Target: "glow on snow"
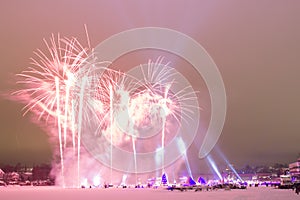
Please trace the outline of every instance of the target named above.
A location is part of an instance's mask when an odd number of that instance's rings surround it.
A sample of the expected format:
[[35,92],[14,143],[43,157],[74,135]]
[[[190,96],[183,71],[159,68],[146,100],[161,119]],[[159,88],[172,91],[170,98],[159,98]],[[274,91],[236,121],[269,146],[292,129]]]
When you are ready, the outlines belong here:
[[[165,137],[173,137],[168,128],[170,124],[174,127],[180,127],[182,123],[186,123],[192,118],[191,114],[198,108],[188,103],[188,101],[197,101],[196,96],[190,86],[173,93],[172,88],[177,81],[173,78],[177,71],[163,63],[163,59],[159,58],[154,62],[150,60],[146,68],[140,67],[143,78],[138,78],[130,74],[108,68],[110,63],[105,61],[98,62],[91,48],[85,48],[74,38],[68,38],[52,35],[49,42],[44,40],[48,50],[45,54],[41,49],[35,52],[35,58],[31,59],[32,66],[18,75],[19,79],[18,84],[21,84],[23,89],[19,90],[14,93],[18,100],[26,104],[24,108],[24,114],[32,111],[39,119],[38,123],[44,122],[51,137],[55,138],[58,148],[56,153],[59,158],[59,162],[56,174],[60,178],[58,182],[63,186],[79,187],[83,183],[88,181],[85,173],[87,169],[82,169],[82,162],[86,162],[84,157],[87,153],[81,140],[84,132],[88,131],[97,136],[104,138],[111,145],[103,150],[104,154],[110,159],[110,178],[105,177],[107,182],[112,182],[114,157],[111,149],[116,146],[131,152],[134,158],[135,170],[139,164],[136,158],[137,151],[139,151],[138,141],[150,139],[151,147],[154,151],[165,147],[167,141]],[[89,182],[99,185],[104,178],[101,167]],[[160,160],[162,173],[164,171],[164,152],[155,160]],[[120,181],[125,182],[128,174],[122,174]],[[151,140],[159,134],[160,140]],[[65,180],[71,177],[71,182]],[[69,171],[71,165],[73,172]]]

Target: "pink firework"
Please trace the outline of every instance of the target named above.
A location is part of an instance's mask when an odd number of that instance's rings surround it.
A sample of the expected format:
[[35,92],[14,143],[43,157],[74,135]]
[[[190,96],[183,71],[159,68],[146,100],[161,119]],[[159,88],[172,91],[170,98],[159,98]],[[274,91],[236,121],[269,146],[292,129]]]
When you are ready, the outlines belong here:
[[[70,164],[76,166],[77,180],[73,185],[79,187],[84,175],[80,172],[81,142],[82,135],[88,138],[87,134],[91,134],[95,137],[102,137],[109,143],[109,149],[105,143],[98,143],[90,146],[103,146],[98,154],[105,154],[104,158],[109,157],[111,177],[113,166],[113,146],[123,147],[127,150],[133,152],[135,173],[137,173],[138,165],[137,155],[139,148],[137,144],[138,140],[145,141],[155,135],[160,135],[160,141],[152,145],[154,149],[158,146],[164,150],[167,139],[171,137],[170,123],[174,127],[180,127],[182,123],[188,123],[190,116],[198,106],[189,102],[198,100],[190,85],[176,90],[176,85],[180,85],[175,78],[180,75],[177,71],[163,63],[163,58],[158,58],[155,62],[149,61],[147,65],[141,66],[137,69],[142,78],[138,78],[131,74],[107,68],[106,62],[98,62],[90,48],[85,48],[74,38],[62,38],[58,35],[57,37],[52,36],[49,42],[45,41],[48,51],[44,54],[40,49],[35,52],[36,58],[32,58],[32,66],[17,76],[22,80],[17,82],[25,88],[14,93],[17,98],[26,104],[24,108],[25,114],[29,111],[37,115],[38,119],[57,127],[54,136],[58,138],[59,144],[60,168],[62,185],[65,186],[65,159],[67,155],[76,158],[76,163]],[[97,140],[85,141],[85,148],[90,152],[89,145]],[[164,154],[161,155],[162,170],[164,171]],[[143,147],[147,149],[148,144]],[[69,153],[69,146],[72,151]]]
[[[70,98],[73,94],[76,88],[76,75],[80,68],[87,62],[88,54],[88,48],[83,48],[81,44],[74,38],[70,39],[52,35],[49,42],[44,40],[48,50],[47,54],[44,53],[39,49],[34,53],[36,57],[31,59],[32,66],[20,74],[16,74],[22,79],[16,83],[23,85],[24,89],[18,91],[13,94],[26,103],[25,109],[25,115],[29,110],[37,115],[39,119],[43,119],[48,123],[57,124],[60,149],[61,165],[61,171],[64,172],[64,165],[63,148],[66,148],[67,140],[68,127],[74,127],[73,120],[72,109]],[[73,147],[75,144],[75,136],[72,130],[73,136]]]

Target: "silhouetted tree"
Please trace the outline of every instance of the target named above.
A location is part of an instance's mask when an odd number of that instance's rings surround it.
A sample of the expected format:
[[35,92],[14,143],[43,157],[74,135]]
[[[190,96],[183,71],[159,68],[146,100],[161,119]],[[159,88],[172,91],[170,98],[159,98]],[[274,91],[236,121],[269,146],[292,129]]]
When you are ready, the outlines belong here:
[[2,170],[6,173],[13,172],[14,171],[14,167],[11,165],[4,165],[2,168]]
[[253,169],[248,163],[245,167],[244,172],[248,174],[253,173]]
[[22,167],[20,162],[19,162],[15,165],[14,170],[16,172],[20,172]]
[[49,178],[49,175],[51,170],[51,166],[47,164],[40,164],[42,165],[37,165],[33,167],[32,174],[33,180],[45,180]]

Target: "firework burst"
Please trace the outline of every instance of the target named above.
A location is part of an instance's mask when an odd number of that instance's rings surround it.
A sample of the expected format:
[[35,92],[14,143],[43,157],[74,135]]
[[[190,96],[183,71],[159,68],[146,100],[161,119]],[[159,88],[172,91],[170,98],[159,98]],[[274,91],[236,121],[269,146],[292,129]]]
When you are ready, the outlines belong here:
[[[181,84],[176,81],[177,71],[163,63],[163,58],[159,58],[154,62],[150,60],[146,66],[141,65],[138,69],[143,78],[141,79],[127,73],[107,68],[108,62],[98,62],[91,49],[83,47],[75,38],[64,38],[51,36],[49,43],[44,39],[48,52],[44,53],[39,49],[34,53],[36,57],[31,59],[31,67],[17,75],[20,79],[17,83],[22,85],[24,88],[12,94],[25,103],[24,114],[31,112],[35,114],[39,120],[56,126],[54,137],[58,137],[60,161],[60,169],[62,180],[62,185],[65,186],[65,165],[64,161],[65,155],[69,155],[69,146],[72,150],[72,156],[76,157],[77,171],[77,181],[74,185],[79,186],[82,178],[80,173],[81,139],[83,134],[91,134],[95,137],[103,137],[108,143],[110,148],[101,143],[97,144],[99,146],[104,145],[100,153],[109,157],[111,174],[113,167],[113,146],[130,146],[133,153],[135,170],[137,171],[138,165],[137,155],[139,149],[137,143],[139,139],[150,139],[155,135],[160,135],[160,148],[164,149],[166,142],[166,138],[170,132],[167,127],[171,124],[178,127],[192,119],[191,115],[198,106],[189,102],[198,100],[193,89],[189,86],[173,91],[176,85]],[[164,171],[164,154],[162,154],[162,165]]]

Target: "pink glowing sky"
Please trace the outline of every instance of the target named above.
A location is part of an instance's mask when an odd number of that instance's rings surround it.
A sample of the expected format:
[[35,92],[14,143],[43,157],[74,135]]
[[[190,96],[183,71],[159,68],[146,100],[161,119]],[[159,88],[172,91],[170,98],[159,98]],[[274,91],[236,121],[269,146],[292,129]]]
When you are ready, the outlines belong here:
[[[0,51],[1,58],[0,67],[0,91],[6,92],[14,87],[14,75],[29,67],[29,58],[33,56],[32,52],[38,48],[44,49],[43,38],[48,38],[53,34],[59,33],[66,36],[75,36],[82,41],[87,41],[83,24],[87,25],[92,47],[114,34],[129,29],[147,26],[165,27],[179,31],[188,35],[196,40],[206,49],[217,65],[223,78],[227,95],[228,107],[225,125],[217,146],[226,155],[230,162],[239,165],[258,163],[286,163],[293,162],[298,157],[300,136],[300,77],[300,61],[299,57],[300,49],[300,1],[281,1],[277,0],[253,1],[240,1],[236,0],[220,1],[179,1],[167,0],[141,1],[135,0],[121,1],[68,1],[64,0],[44,1],[19,1],[0,1],[0,42],[1,46]],[[45,133],[38,127],[30,122],[29,117],[22,117],[22,105],[5,99],[1,97],[0,102],[0,163],[13,163],[20,162],[29,164],[43,162],[51,162],[51,150]],[[190,153],[192,162],[197,160],[197,147],[193,147]],[[212,153],[217,155],[216,150]]]

